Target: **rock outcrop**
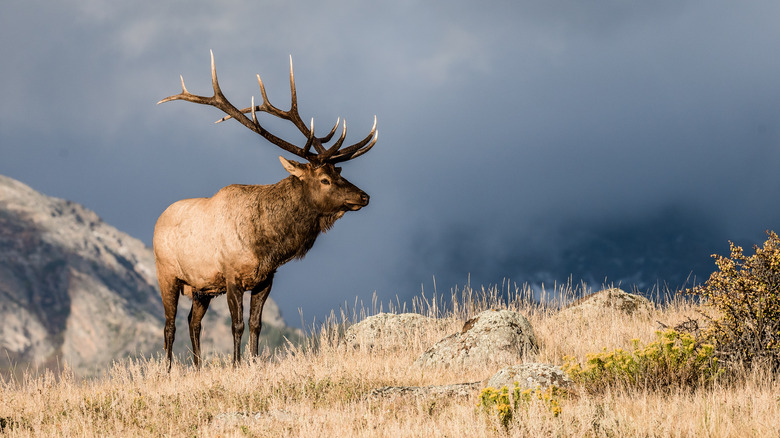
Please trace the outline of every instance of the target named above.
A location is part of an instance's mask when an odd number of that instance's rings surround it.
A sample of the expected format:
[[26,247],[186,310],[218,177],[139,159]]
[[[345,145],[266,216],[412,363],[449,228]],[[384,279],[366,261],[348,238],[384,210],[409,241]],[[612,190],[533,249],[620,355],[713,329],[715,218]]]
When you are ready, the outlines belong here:
[[646,298],[639,295],[628,293],[618,288],[609,288],[584,297],[572,303],[560,312],[560,316],[579,316],[590,319],[596,319],[606,313],[613,312],[617,312],[622,314],[638,316],[649,316],[653,308],[652,303]]
[[525,354],[534,352],[538,348],[533,329],[527,319],[519,313],[507,310],[488,310],[479,314],[465,323],[462,330],[441,340],[420,356],[414,363],[420,366],[469,367],[492,365],[507,365],[521,362]]
[[398,348],[406,348],[409,344],[418,340],[422,331],[429,327],[440,327],[446,324],[446,321],[413,313],[394,314],[388,313],[380,313],[369,317],[349,327],[345,332],[344,341],[347,346],[355,347],[393,349]]
[[573,382],[559,366],[549,364],[535,363],[527,363],[523,364],[514,365],[503,368],[486,381],[485,386],[499,389],[505,386],[512,389],[516,381],[521,389],[545,389],[551,386],[555,386],[559,388],[568,388],[572,386]]

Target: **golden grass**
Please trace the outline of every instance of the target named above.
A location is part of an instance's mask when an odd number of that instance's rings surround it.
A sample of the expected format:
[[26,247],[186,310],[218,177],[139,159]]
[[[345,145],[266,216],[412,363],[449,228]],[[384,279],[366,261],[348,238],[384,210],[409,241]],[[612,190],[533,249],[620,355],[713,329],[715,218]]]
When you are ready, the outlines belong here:
[[[461,328],[464,321],[485,308],[507,308],[524,313],[531,320],[541,347],[539,352],[526,360],[562,364],[564,355],[584,359],[586,354],[606,348],[630,348],[632,339],[652,341],[659,322],[674,324],[698,315],[696,305],[676,299],[654,310],[650,316],[627,317],[616,313],[595,320],[559,317],[555,300],[567,301],[572,293],[571,288],[556,292],[550,306],[533,305],[527,290],[512,288],[506,300],[497,289],[474,291],[468,288],[446,304],[440,299],[417,299],[412,310],[448,319],[445,328],[432,326],[422,331],[413,345],[380,345],[374,348],[347,348],[336,340],[344,324],[360,319],[367,311],[358,308],[351,317],[331,318],[307,345],[289,347],[286,353],[245,362],[234,369],[224,357],[211,356],[199,372],[177,362],[169,375],[161,359],[119,362],[99,379],[77,380],[66,368],[57,379],[50,373],[0,383],[0,434],[10,436],[333,436],[345,437],[472,436],[703,437],[780,436],[780,383],[770,375],[755,372],[734,383],[721,383],[711,388],[660,393],[648,390],[614,388],[601,395],[577,395],[561,400],[561,413],[557,417],[539,403],[518,412],[507,430],[497,419],[477,408],[478,392],[464,398],[368,398],[370,390],[384,386],[427,386],[479,381],[490,377],[498,369],[450,370],[419,369],[412,364],[418,355],[439,339]],[[374,302],[371,314],[379,310]]]

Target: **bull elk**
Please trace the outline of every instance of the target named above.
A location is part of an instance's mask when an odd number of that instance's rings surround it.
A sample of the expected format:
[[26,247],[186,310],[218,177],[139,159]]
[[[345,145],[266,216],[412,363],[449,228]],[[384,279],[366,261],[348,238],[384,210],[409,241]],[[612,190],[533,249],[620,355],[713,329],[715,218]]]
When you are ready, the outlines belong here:
[[[240,363],[240,340],[244,331],[243,310],[243,293],[251,291],[249,323],[249,353],[257,356],[262,310],[271,289],[276,269],[294,258],[303,258],[320,233],[326,231],[348,211],[358,211],[369,203],[369,196],[340,175],[342,169],[334,165],[359,157],[369,151],[377,142],[376,117],[371,132],[355,144],[342,148],[346,135],[345,120],[339,137],[331,146],[327,147],[340,125],[340,119],[325,137],[315,137],[313,119],[308,127],[299,115],[292,63],[290,58],[291,108],[284,112],[269,102],[262,80],[257,76],[263,103],[255,106],[254,97],[250,107],[239,110],[226,99],[219,86],[212,51],[211,64],[213,96],[205,97],[188,93],[182,76],[182,93],[162,99],[159,103],[179,100],[213,106],[228,114],[216,123],[232,118],[282,149],[309,162],[302,163],[278,157],[290,176],[272,185],[231,185],[223,188],[210,198],[183,199],[170,205],[159,217],[154,230],[153,245],[159,285],[165,313],[164,343],[170,371],[179,296],[186,295],[193,300],[188,318],[194,365],[199,368],[201,322],[212,298],[225,293],[232,320],[233,364]],[[257,112],[263,112],[290,122],[307,138],[304,147],[296,146],[267,131],[258,121]]]

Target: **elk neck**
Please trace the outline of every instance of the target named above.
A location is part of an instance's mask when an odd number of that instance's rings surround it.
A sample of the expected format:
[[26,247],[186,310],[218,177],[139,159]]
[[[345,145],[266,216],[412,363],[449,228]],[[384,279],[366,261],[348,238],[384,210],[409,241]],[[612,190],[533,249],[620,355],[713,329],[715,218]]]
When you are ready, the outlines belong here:
[[252,211],[257,212],[249,218],[253,224],[253,233],[248,238],[254,241],[252,246],[265,253],[263,258],[271,259],[275,263],[283,263],[293,258],[302,258],[312,246],[320,233],[328,230],[345,212],[327,213],[321,212],[308,197],[303,183],[291,175],[275,184],[256,187]]

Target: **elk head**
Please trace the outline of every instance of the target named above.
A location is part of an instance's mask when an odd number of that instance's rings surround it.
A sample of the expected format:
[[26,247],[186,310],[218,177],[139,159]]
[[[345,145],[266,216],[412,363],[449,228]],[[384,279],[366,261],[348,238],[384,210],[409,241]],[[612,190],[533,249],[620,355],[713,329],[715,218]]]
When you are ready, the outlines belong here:
[[325,214],[336,214],[340,217],[345,211],[356,211],[367,205],[369,201],[369,196],[340,175],[342,169],[330,163],[316,165],[311,163],[299,163],[295,161],[290,161],[280,156],[279,158],[284,168],[304,185],[304,193],[309,197],[308,201],[315,205],[318,210]]

